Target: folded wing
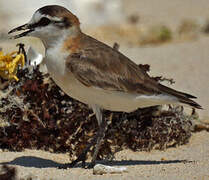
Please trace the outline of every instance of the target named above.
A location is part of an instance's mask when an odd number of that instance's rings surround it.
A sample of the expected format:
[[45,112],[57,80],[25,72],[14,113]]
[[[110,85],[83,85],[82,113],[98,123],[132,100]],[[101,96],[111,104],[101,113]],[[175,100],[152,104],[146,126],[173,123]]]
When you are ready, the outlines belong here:
[[152,78],[142,69],[136,64],[130,60],[125,56],[119,52],[112,48],[88,36],[87,35],[88,40],[86,41],[90,44],[81,43],[87,46],[82,48],[80,51],[72,54],[67,58],[66,63],[67,70],[71,71],[74,75],[80,82],[86,86],[91,87],[99,88],[112,91],[119,91],[132,93],[136,94],[149,96],[162,94],[176,97],[180,101],[178,102],[184,103],[196,108],[201,108],[201,106],[192,100],[190,99],[195,97],[189,94],[177,91],[160,84]]

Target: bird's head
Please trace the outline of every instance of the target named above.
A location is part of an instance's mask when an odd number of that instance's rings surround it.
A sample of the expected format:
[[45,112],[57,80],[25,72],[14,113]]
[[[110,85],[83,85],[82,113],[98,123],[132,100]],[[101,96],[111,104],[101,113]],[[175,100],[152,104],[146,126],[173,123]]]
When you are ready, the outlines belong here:
[[33,15],[30,21],[29,22],[10,31],[9,30],[9,34],[12,33],[20,31],[25,31],[12,37],[15,39],[22,37],[28,36],[40,38],[43,42],[45,46],[51,46],[49,45],[55,41],[56,41],[65,36],[77,36],[80,31],[80,24],[78,18],[65,8],[61,6],[56,5],[52,5],[48,6],[45,6],[37,10]]

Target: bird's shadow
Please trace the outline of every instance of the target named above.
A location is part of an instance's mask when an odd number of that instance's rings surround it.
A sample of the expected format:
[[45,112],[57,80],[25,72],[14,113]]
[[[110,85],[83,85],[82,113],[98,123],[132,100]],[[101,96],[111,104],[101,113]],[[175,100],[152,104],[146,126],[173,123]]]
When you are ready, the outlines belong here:
[[[56,162],[52,160],[42,158],[31,156],[21,156],[9,162],[6,162],[0,163],[0,165],[16,165],[26,167],[45,168],[58,168],[63,166],[64,164]],[[161,161],[137,160],[130,160],[112,161],[106,161],[102,160],[104,161],[97,161],[96,163],[113,166],[122,166],[141,165],[149,165],[168,164],[185,163],[189,163],[192,161],[182,160],[165,160]],[[81,167],[81,165],[80,163],[73,168],[76,168]],[[87,165],[89,164],[87,163],[86,163]]]

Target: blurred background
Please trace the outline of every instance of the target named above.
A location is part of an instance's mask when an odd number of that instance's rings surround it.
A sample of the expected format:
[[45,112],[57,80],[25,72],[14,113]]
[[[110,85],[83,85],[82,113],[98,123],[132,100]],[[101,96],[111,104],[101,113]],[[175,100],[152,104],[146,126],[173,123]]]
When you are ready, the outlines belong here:
[[199,112],[202,119],[207,121],[209,118],[209,29],[209,0],[175,0],[175,1],[161,0],[71,0],[0,0],[0,48],[7,52],[14,50],[17,42],[22,42],[26,44],[26,47],[32,46],[38,51],[44,54],[44,48],[42,44],[39,40],[30,38],[23,38],[15,41],[8,40],[7,31],[29,21],[33,13],[39,8],[46,5],[56,4],[64,6],[79,17],[83,31],[88,34],[112,46],[115,41],[120,44],[120,50],[131,59],[137,63],[146,64],[151,65],[150,75],[157,76],[161,75],[169,78],[173,78],[176,82],[172,87],[192,94],[198,97],[197,102],[203,106],[204,110]]
[[[22,0],[0,0],[0,16],[1,28],[6,29],[10,28],[17,25],[21,24],[29,20],[32,15],[34,11],[43,6],[48,5],[56,4],[61,5],[66,7],[74,13],[79,17],[81,21],[83,26],[93,25],[96,26],[104,24],[113,23],[123,23],[128,17],[135,21],[140,20],[140,22],[151,24],[154,23],[163,23],[174,28],[179,25],[183,19],[190,19],[203,23],[208,18],[209,14],[208,8],[209,8],[209,0],[177,0],[170,2],[166,0],[157,0],[159,1],[151,0],[148,1],[144,0],[32,0],[28,1]],[[139,19],[136,18],[137,15]]]

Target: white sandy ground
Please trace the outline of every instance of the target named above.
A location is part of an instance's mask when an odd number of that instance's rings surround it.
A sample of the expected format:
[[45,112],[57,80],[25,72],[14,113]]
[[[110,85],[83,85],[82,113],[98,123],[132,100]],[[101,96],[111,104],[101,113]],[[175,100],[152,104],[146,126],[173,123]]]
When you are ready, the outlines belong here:
[[165,151],[139,152],[133,152],[129,150],[124,150],[116,154],[116,158],[113,162],[102,162],[107,165],[120,166],[124,166],[128,168],[128,172],[120,174],[93,175],[93,169],[83,169],[79,167],[64,170],[56,168],[61,164],[68,162],[68,156],[65,154],[56,154],[42,151],[32,150],[26,150],[23,152],[1,152],[0,160],[1,164],[6,163],[17,168],[17,177],[26,177],[31,174],[41,180],[47,180],[51,179],[56,180],[85,180],[89,179],[94,180],[100,179],[101,180],[117,180],[122,179],[126,180],[151,179],[158,180],[164,179],[175,180],[179,179],[192,180],[205,180],[209,179],[209,142],[208,133],[204,131],[193,134],[189,144],[181,146],[177,148],[170,148]]

